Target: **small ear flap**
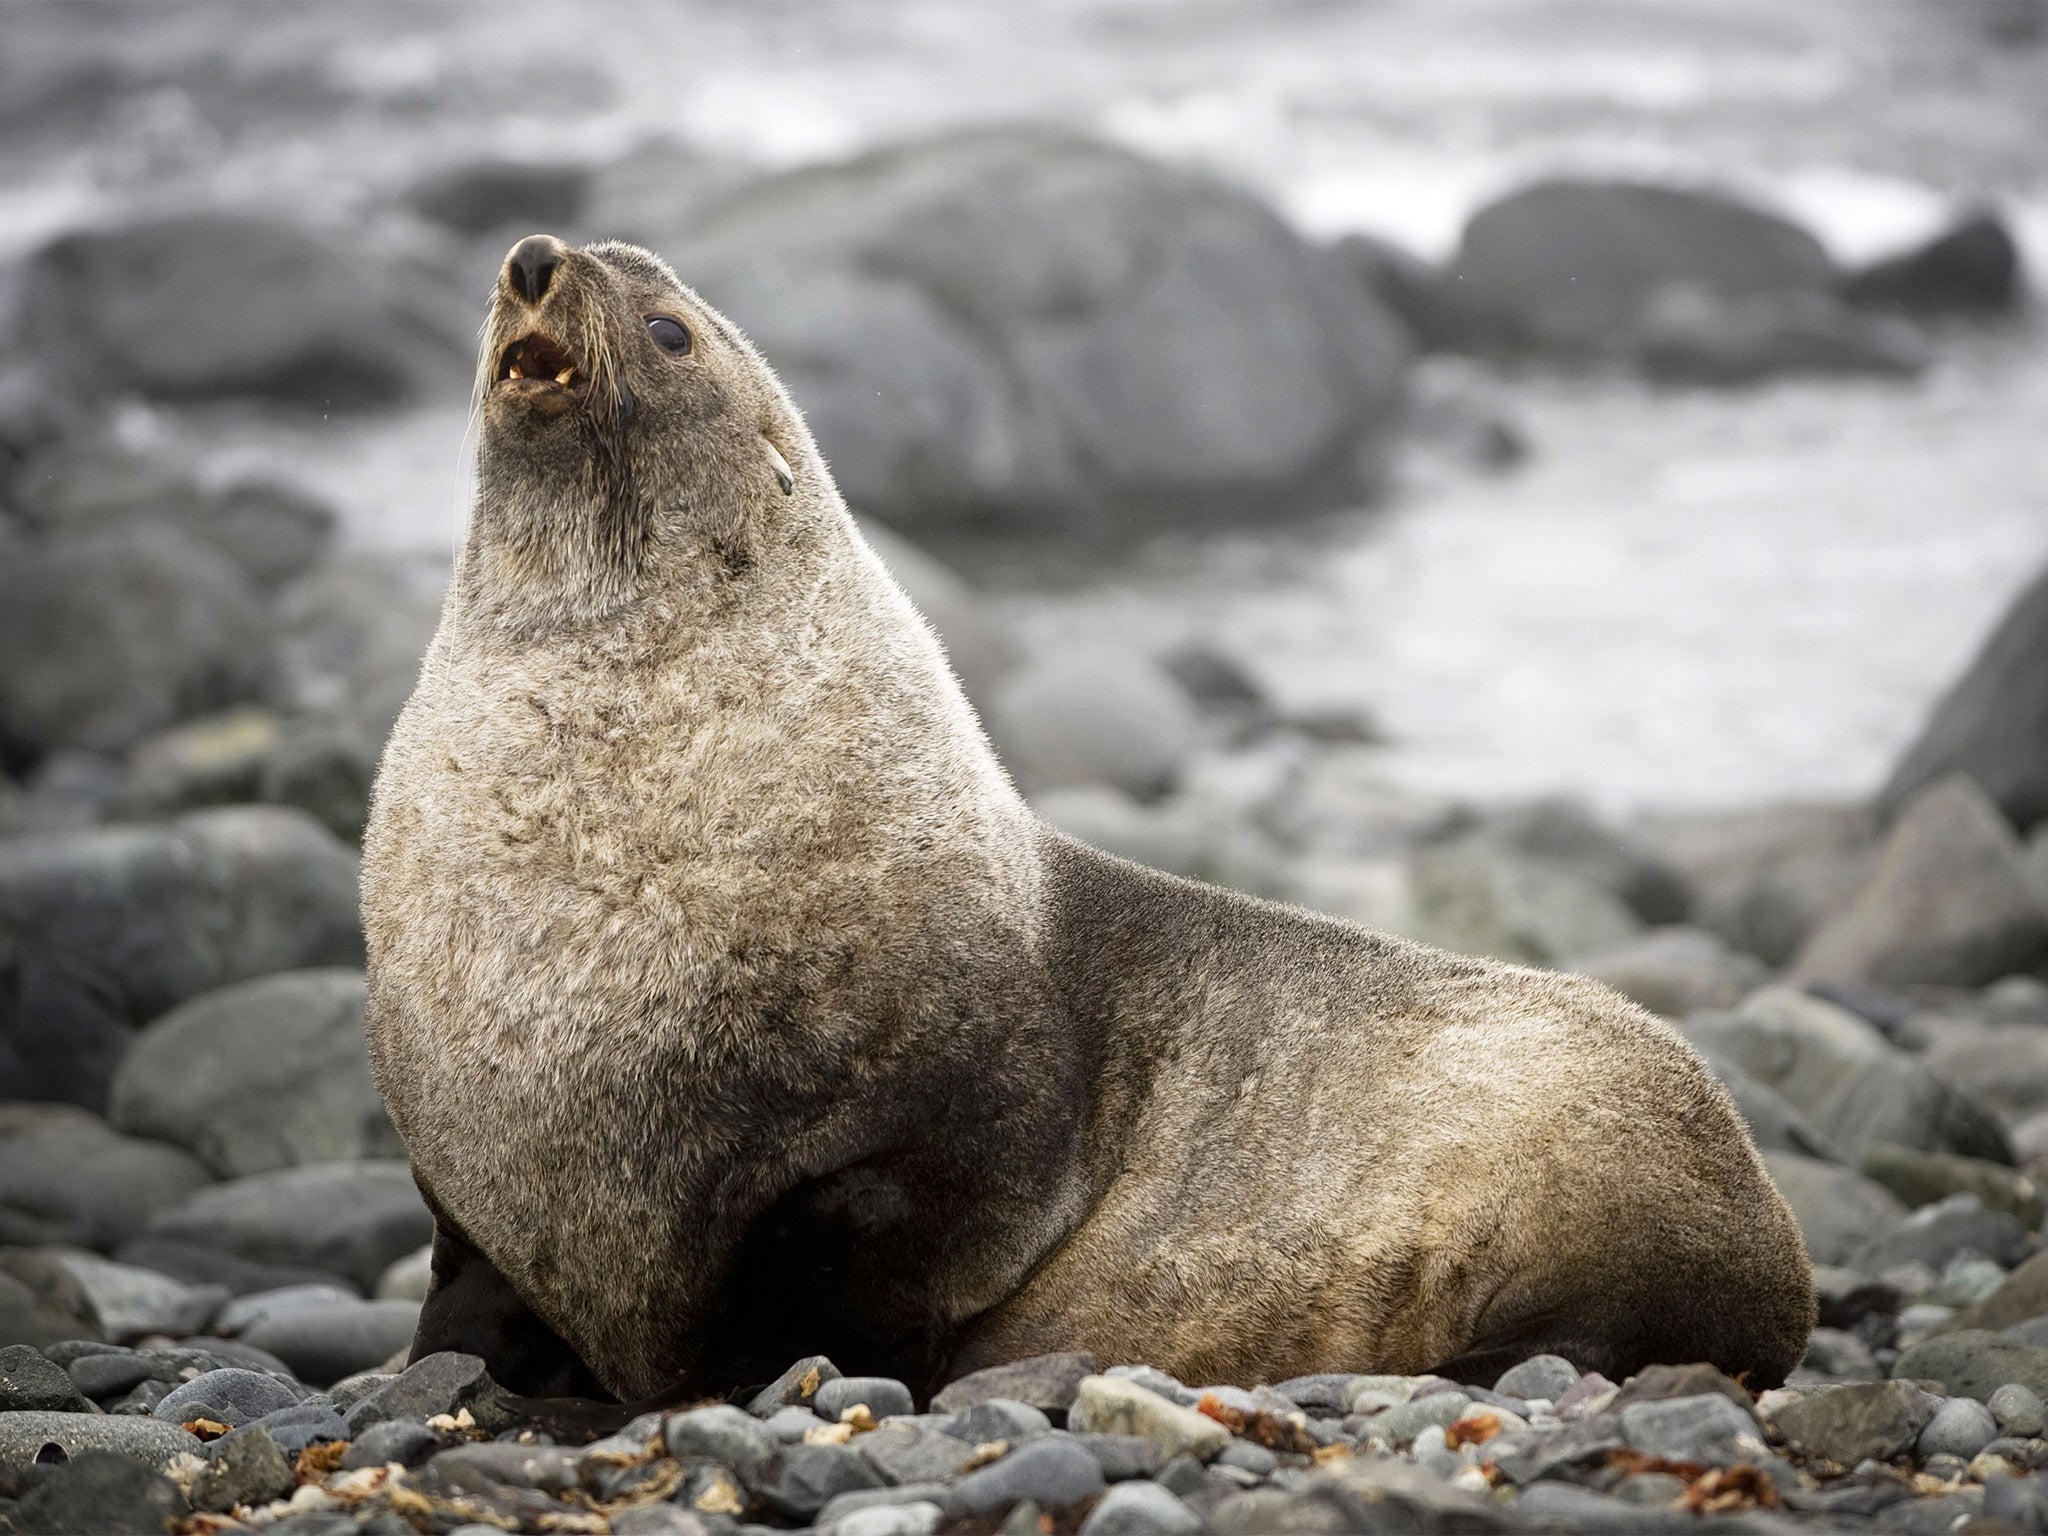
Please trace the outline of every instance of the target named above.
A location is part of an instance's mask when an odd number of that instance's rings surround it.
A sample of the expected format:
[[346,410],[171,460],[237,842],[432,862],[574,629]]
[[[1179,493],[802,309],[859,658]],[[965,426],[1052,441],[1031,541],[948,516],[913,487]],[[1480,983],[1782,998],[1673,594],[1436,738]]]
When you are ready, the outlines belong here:
[[763,433],[762,439],[780,488],[785,496],[793,494],[794,480],[793,471],[784,456],[773,442]]

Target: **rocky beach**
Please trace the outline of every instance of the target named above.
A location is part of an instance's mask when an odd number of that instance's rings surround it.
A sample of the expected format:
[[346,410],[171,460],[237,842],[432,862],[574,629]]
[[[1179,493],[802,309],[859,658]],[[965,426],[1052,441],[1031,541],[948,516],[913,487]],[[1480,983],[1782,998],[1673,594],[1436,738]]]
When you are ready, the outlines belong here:
[[[359,1533],[1068,1533],[1681,1530],[2048,1531],[2048,478],[2038,443],[2048,387],[2037,287],[2048,251],[2048,15],[2037,5],[1472,5],[1456,28],[1426,5],[1279,8],[1074,2],[971,24],[953,7],[615,7],[589,26],[542,7],[161,6],[0,14],[0,767],[0,1532]],[[436,622],[462,508],[460,456],[482,294],[511,240],[536,228],[643,240],[745,326],[801,404],[872,544],[937,629],[1006,766],[1046,820],[1114,854],[1459,951],[1596,976],[1671,1024],[1727,1085],[1807,1240],[1821,1306],[1804,1364],[1770,1391],[1682,1361],[1616,1383],[1542,1355],[1485,1384],[1384,1375],[1182,1384],[1141,1361],[1056,1354],[966,1376],[930,1398],[821,1359],[592,1441],[449,1353],[406,1365],[432,1227],[367,1068],[357,851],[377,757]],[[676,90],[684,49],[725,71]]]

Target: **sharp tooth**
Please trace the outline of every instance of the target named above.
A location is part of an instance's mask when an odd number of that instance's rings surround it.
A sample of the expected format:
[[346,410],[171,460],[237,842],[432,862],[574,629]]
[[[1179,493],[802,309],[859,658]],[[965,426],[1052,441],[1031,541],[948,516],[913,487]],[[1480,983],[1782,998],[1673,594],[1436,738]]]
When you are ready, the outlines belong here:
[[556,375],[556,383],[566,386],[572,382],[574,375],[574,368],[565,368]]
[[520,367],[515,364],[510,367],[509,372],[509,378],[514,379],[520,379],[524,376]]

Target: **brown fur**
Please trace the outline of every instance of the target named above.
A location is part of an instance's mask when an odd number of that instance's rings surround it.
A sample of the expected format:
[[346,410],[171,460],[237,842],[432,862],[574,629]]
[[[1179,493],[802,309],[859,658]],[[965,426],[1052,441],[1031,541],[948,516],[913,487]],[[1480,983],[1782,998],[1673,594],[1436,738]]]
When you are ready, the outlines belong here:
[[[467,1337],[482,1278],[503,1283],[605,1386],[624,1397],[758,1381],[807,1351],[928,1386],[958,1371],[1038,1351],[1078,1347],[1200,1380],[1268,1380],[1313,1370],[1491,1370],[1542,1347],[1609,1371],[1700,1357],[1771,1383],[1800,1359],[1813,1310],[1801,1239],[1722,1090],[1672,1032],[1594,982],[1453,956],[1121,863],[1037,823],[997,765],[930,632],[860,539],[796,410],[740,334],[644,252],[611,244],[569,254],[537,308],[502,282],[483,345],[478,501],[439,632],[383,761],[365,851],[372,1049],[380,1084],[439,1219],[445,1255],[420,1347]],[[568,345],[588,383],[575,401],[492,381],[505,346],[535,328]],[[679,359],[652,345],[642,317],[658,310],[688,323],[695,349]],[[576,1376],[534,1371],[527,1390],[560,1390]]]

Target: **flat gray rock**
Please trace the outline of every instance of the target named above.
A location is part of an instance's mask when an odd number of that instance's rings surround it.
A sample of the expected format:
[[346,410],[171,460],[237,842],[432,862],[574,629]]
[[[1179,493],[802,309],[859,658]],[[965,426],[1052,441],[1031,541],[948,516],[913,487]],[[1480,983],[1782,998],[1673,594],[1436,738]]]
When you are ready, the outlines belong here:
[[433,1223],[403,1160],[362,1160],[307,1165],[244,1178],[206,1188],[152,1221],[152,1233],[218,1248],[258,1262],[307,1265],[339,1273],[368,1290],[389,1263],[430,1240]]
[[70,1460],[92,1449],[118,1452],[159,1468],[179,1454],[200,1451],[202,1442],[179,1427],[138,1416],[53,1412],[0,1413],[0,1467],[20,1468],[36,1462],[45,1445],[57,1445]]
[[308,1164],[404,1155],[370,1075],[363,1024],[366,985],[359,969],[330,968],[283,973],[237,983],[192,998],[141,1030],[114,1077],[108,1113],[119,1130],[187,1148],[224,1180]]

